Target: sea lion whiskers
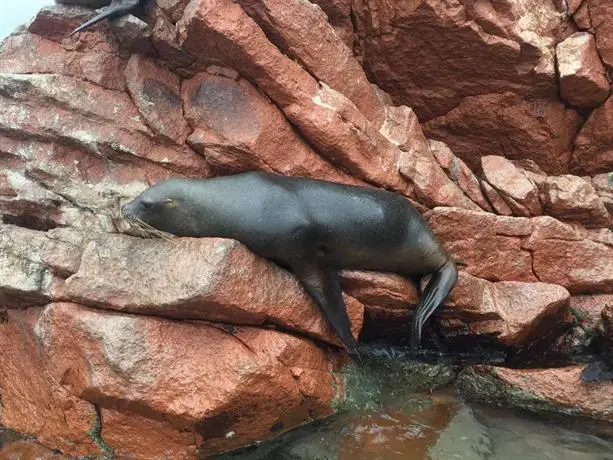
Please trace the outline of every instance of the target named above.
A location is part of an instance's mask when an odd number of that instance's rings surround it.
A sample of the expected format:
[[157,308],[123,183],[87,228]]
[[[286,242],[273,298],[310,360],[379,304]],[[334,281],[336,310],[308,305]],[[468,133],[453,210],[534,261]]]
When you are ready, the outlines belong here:
[[176,236],[168,232],[162,231],[153,227],[140,219],[136,218],[132,218],[129,222],[143,230],[145,234],[161,238],[162,239],[169,240],[175,238]]

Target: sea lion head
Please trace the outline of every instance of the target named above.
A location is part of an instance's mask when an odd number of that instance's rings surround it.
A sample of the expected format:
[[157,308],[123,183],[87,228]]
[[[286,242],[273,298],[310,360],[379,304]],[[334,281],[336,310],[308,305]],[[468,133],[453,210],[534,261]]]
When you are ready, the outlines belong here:
[[190,186],[193,187],[189,181],[180,179],[168,179],[150,187],[121,208],[121,216],[125,218],[131,226],[153,234],[149,236],[164,236],[163,234],[178,236],[193,236],[190,229],[195,211],[193,201],[189,198],[194,192],[190,193]]

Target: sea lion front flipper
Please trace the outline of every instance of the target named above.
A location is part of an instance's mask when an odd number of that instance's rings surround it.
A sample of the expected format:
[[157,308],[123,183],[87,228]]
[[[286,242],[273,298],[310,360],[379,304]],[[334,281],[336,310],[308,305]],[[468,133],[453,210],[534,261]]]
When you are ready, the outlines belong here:
[[141,0],[113,0],[109,6],[103,11],[89,20],[82,24],[71,32],[67,37],[69,37],[105,19],[110,19],[114,17],[123,15],[128,13],[137,6],[138,6]]
[[323,312],[336,334],[347,348],[350,353],[359,356],[357,348],[357,344],[351,332],[351,325],[342,296],[342,292],[338,275],[334,270],[322,266],[316,262],[306,264],[302,263],[292,264],[292,270],[307,292],[316,302],[322,312]]
[[431,278],[426,287],[422,298],[415,311],[411,339],[411,349],[414,353],[418,349],[421,339],[421,334],[423,325],[446,297],[454,286],[457,280],[458,274],[457,268],[454,262],[449,258],[444,265],[433,273]]

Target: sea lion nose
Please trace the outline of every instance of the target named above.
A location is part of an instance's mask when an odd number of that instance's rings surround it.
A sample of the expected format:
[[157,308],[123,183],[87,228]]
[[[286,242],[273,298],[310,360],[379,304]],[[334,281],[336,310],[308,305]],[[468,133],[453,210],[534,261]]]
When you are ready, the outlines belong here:
[[121,215],[128,217],[131,215],[132,211],[132,209],[131,202],[124,204],[120,209]]

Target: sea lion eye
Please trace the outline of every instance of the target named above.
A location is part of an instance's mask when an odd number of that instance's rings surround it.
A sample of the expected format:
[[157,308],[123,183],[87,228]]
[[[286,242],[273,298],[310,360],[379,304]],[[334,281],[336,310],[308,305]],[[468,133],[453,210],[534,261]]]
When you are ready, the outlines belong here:
[[172,204],[173,202],[173,200],[169,198],[168,198],[164,200],[164,203],[168,205],[168,204]]
[[141,200],[142,207],[146,209],[150,209],[152,208],[154,203],[151,201],[147,200],[143,200],[142,202]]

